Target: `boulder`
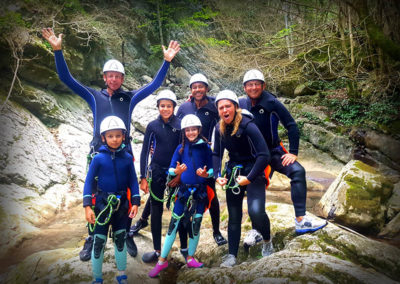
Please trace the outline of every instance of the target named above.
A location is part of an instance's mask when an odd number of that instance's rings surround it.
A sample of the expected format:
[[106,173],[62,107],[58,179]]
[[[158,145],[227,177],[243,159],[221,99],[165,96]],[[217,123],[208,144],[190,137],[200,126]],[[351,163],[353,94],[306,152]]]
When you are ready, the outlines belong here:
[[349,138],[334,133],[329,131],[325,128],[320,126],[306,123],[303,127],[303,131],[304,135],[309,142],[313,144],[317,148],[330,153],[334,156],[339,160],[346,163],[352,159],[352,154],[354,150],[354,145]]
[[392,238],[399,238],[400,236],[400,213],[399,213],[388,223],[387,223],[380,233],[378,235],[379,237]]
[[400,183],[396,183],[394,186],[392,195],[388,201],[387,204],[388,209],[387,213],[387,217],[390,219],[394,219],[393,218],[396,214],[400,213]]
[[307,84],[301,84],[296,87],[294,91],[294,95],[295,97],[300,96],[312,95],[315,94],[315,90],[311,89]]
[[345,225],[373,232],[379,232],[385,223],[385,214],[387,209],[385,205],[392,192],[393,186],[389,181],[374,168],[367,165],[360,161],[352,160],[344,167],[336,179],[331,185],[316,206],[315,210],[322,216],[326,217],[332,217],[337,221]]

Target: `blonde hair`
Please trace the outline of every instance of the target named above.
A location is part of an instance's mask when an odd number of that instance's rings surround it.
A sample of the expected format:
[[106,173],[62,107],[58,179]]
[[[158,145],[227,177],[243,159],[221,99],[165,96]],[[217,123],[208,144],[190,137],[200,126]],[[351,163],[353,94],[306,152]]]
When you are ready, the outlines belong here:
[[[242,119],[242,113],[241,115],[242,109],[238,108],[236,108],[236,111],[235,117],[233,121],[233,130],[231,134],[231,136],[233,136],[235,135],[239,128],[240,123]],[[227,124],[221,119],[220,120],[220,133],[221,135],[225,135],[226,129]],[[236,107],[236,105],[234,106]]]

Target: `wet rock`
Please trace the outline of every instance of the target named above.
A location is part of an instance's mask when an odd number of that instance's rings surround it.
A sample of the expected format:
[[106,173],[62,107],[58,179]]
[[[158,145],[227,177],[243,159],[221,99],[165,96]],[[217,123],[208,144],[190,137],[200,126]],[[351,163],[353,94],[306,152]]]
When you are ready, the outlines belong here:
[[385,205],[392,192],[393,185],[382,175],[375,169],[359,161],[351,160],[343,169],[316,206],[315,210],[325,217],[332,217],[337,221],[343,224],[361,229],[378,232],[383,226],[385,222],[385,213],[387,209]]
[[399,237],[400,235],[400,213],[399,213],[393,218],[392,218],[390,222],[386,224],[384,228],[382,230],[378,235],[379,237],[394,238]]
[[387,204],[388,209],[387,213],[387,217],[390,219],[392,219],[396,214],[400,213],[400,183],[396,183],[394,186],[392,195],[388,201]]

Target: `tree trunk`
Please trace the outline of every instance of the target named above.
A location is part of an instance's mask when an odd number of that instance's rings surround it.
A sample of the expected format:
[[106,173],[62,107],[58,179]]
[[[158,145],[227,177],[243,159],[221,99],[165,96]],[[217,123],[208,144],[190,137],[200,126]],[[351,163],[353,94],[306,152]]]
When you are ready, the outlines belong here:
[[163,36],[162,27],[160,11],[160,0],[157,0],[157,16],[159,31],[160,41],[162,47],[164,45]]
[[351,66],[354,67],[355,60],[354,59],[354,46],[353,37],[352,28],[351,13],[349,5],[348,8],[348,26],[349,30],[350,48]]

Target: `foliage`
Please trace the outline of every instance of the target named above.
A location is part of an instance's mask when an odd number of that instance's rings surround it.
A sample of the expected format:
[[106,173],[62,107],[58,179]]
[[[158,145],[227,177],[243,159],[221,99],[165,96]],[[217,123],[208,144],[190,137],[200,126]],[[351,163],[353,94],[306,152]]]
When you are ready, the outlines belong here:
[[366,126],[368,125],[372,128],[377,128],[379,124],[387,125],[396,120],[399,114],[400,104],[399,102],[389,100],[385,100],[377,102],[372,102],[360,100],[344,99],[327,99],[322,102],[327,106],[331,113],[331,118],[335,120],[343,125],[348,126],[358,125],[359,126]]
[[7,34],[11,32],[15,29],[16,26],[23,27],[29,27],[30,25],[22,19],[22,14],[10,11],[1,16],[0,17],[0,34]]
[[204,39],[207,44],[213,47],[218,46],[231,46],[231,43],[227,40],[219,40],[215,38],[211,37]]

